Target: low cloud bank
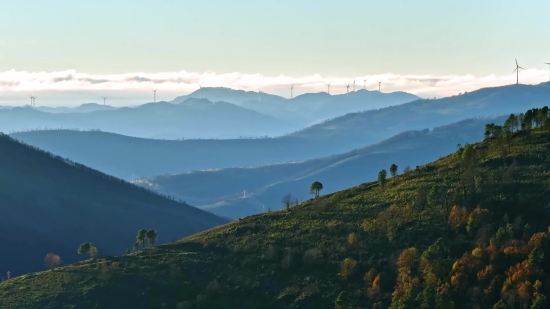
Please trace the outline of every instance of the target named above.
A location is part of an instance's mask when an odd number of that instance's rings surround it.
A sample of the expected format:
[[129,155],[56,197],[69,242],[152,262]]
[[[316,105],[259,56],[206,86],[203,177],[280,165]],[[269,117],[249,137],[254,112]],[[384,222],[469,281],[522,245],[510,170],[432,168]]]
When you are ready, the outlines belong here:
[[[229,73],[218,74],[214,72],[198,73],[182,71],[178,72],[107,74],[88,74],[71,70],[55,72],[32,72],[9,70],[0,73],[0,105],[24,105],[30,102],[29,95],[38,96],[37,105],[51,106],[70,105],[93,102],[102,103],[101,96],[109,96],[108,103],[116,106],[138,104],[153,101],[152,89],[158,89],[157,100],[170,100],[179,95],[187,94],[198,89],[199,85],[203,87],[225,87],[250,91],[259,91],[289,97],[291,85],[294,85],[294,95],[310,92],[327,91],[327,83],[331,84],[330,88],[331,94],[345,93],[348,83],[352,91],[354,79],[356,90],[363,89],[374,90],[378,89],[378,81],[382,81],[381,90],[385,92],[404,91],[424,97],[440,97],[453,95],[486,87],[500,86],[515,83],[516,79],[515,73],[507,75],[488,75],[484,76],[466,75],[449,75],[441,76],[419,75],[399,75],[390,73],[381,75],[339,77],[314,74],[309,76],[295,77],[282,75],[278,76],[267,76],[259,74]],[[540,69],[528,69],[520,72],[520,82],[524,84],[536,84],[548,81],[548,72]]]

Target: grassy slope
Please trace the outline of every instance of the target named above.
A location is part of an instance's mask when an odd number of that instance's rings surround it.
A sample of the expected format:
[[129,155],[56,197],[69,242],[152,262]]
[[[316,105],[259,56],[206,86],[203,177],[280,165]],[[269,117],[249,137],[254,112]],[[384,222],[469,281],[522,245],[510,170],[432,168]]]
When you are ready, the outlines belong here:
[[[390,180],[386,189],[382,190],[377,183],[368,183],[307,202],[286,211],[255,215],[184,239],[177,244],[167,245],[116,258],[84,262],[50,272],[44,272],[13,279],[0,285],[0,301],[4,308],[58,308],[65,304],[67,308],[226,308],[334,308],[334,301],[341,291],[348,291],[349,306],[371,309],[374,302],[382,302],[384,309],[389,305],[396,278],[395,259],[401,250],[413,246],[422,251],[440,237],[450,244],[459,235],[447,223],[448,212],[442,204],[419,202],[418,188],[428,188],[446,181],[450,183],[449,205],[460,204],[472,209],[479,204],[491,211],[493,228],[497,227],[505,212],[512,221],[520,215],[536,230],[545,230],[550,222],[545,206],[549,203],[550,135],[531,131],[531,135],[517,134],[509,143],[484,142],[476,145],[474,153],[480,162],[475,171],[477,190],[462,192],[469,185],[460,174],[463,160],[454,154]],[[381,295],[366,297],[363,274],[372,268],[381,273]],[[452,245],[449,258],[456,259],[474,247],[475,236],[461,234],[463,245]],[[340,263],[347,257],[358,261],[355,272],[347,280],[338,276]],[[517,164],[510,181],[494,182],[504,174],[511,175],[504,165],[510,166],[514,159]],[[312,261],[304,259],[305,252],[318,248],[322,256]],[[349,233],[356,233],[357,241],[353,246],[348,243]]]
[[8,270],[14,275],[44,269],[43,259],[47,253],[52,252],[60,255],[68,264],[81,259],[76,252],[79,244],[86,242],[92,242],[96,244],[101,255],[110,255],[119,254],[132,247],[138,229],[145,228],[159,230],[159,242],[164,243],[228,222],[223,219],[190,206],[167,199],[120,180],[78,164],[73,166],[54,156],[19,143],[5,135],[0,135],[0,241],[5,249],[0,255],[0,270],[3,276]]

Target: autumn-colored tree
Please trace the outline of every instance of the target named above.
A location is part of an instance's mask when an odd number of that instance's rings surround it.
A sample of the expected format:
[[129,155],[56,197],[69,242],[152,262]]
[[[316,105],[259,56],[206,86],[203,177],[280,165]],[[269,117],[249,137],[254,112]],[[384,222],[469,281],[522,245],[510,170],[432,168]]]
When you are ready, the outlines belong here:
[[467,231],[471,233],[473,233],[485,223],[486,223],[489,218],[490,214],[488,210],[487,209],[483,209],[478,206],[477,208],[470,213],[467,224]]
[[52,271],[54,271],[61,263],[61,258],[57,255],[52,253],[48,253],[45,258],[45,265]]
[[374,280],[375,279],[377,275],[377,271],[373,268],[372,268],[366,273],[365,273],[364,277],[365,285],[368,287],[372,285]]
[[454,230],[458,230],[462,228],[467,225],[469,214],[466,208],[464,207],[457,207],[456,205],[451,208],[449,216],[449,224]]
[[419,279],[413,275],[418,267],[419,259],[418,250],[413,247],[402,251],[397,260],[396,265],[398,269],[398,278],[396,287],[392,295],[392,301],[390,309],[418,308],[415,305],[415,299],[421,287]]

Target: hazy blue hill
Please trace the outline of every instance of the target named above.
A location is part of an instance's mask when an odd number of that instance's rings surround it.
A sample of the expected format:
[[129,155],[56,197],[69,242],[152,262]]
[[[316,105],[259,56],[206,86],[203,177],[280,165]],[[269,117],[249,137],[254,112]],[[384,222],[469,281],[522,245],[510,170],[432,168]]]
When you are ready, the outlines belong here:
[[135,107],[125,107],[113,110],[101,110],[92,112],[56,113],[43,112],[29,108],[14,108],[10,110],[0,110],[0,130],[9,132],[42,128],[65,128],[86,130],[93,129],[98,129],[131,136],[144,137],[201,138],[237,138],[241,136],[274,136],[293,131],[299,127],[289,123],[233,104],[221,102],[213,103],[206,100],[191,99],[181,104],[173,104],[166,102],[150,103]]
[[[198,140],[172,141],[161,141],[133,138],[113,134],[97,132],[71,132],[64,130],[41,132],[29,132],[12,134],[16,138],[38,147],[78,161],[111,174],[128,179],[132,173],[147,178],[167,174],[172,174],[195,170],[251,166],[308,160],[347,152],[354,149],[377,143],[405,131],[433,128],[473,117],[494,117],[525,110],[525,105],[536,107],[544,106],[550,96],[550,84],[546,83],[534,86],[517,85],[483,89],[462,95],[435,100],[419,100],[409,103],[366,112],[354,113],[333,119],[283,137],[270,139]],[[193,130],[203,127],[198,125]]]
[[259,101],[266,103],[282,103],[286,101],[286,99],[282,97],[261,92],[260,98],[257,91],[248,91],[238,90],[222,87],[205,87],[200,89],[199,89],[188,95],[180,96],[176,98],[171,102],[176,104],[181,103],[190,98],[203,99],[207,99],[214,102],[221,101],[229,102],[235,104],[240,105],[246,102],[261,100]]
[[[457,144],[474,143],[482,140],[485,123],[503,123],[504,117],[490,119],[470,119],[429,130],[403,132],[377,144],[334,156],[300,162],[256,167],[224,169],[160,176],[150,179],[137,181],[141,185],[183,199],[195,205],[221,215],[234,218],[242,217],[265,211],[269,208],[278,209],[282,207],[281,199],[285,194],[290,194],[302,201],[311,198],[308,189],[312,182],[320,181],[325,185],[324,193],[328,194],[369,181],[375,180],[379,171],[384,167],[387,171],[392,163],[397,164],[401,171],[408,165],[413,168],[444,156],[456,150]],[[242,198],[243,190],[247,190],[248,198]]]
[[138,228],[156,229],[159,234],[159,242],[163,243],[225,223],[226,220],[188,205],[175,202],[123,181],[76,163],[67,162],[61,158],[19,143],[6,135],[0,135],[0,241],[4,249],[0,255],[0,270],[4,275],[8,270],[14,275],[45,269],[43,261],[47,253],[59,254],[65,263],[72,263],[82,258],[77,255],[77,247],[84,242],[93,242],[98,248],[100,255],[108,255],[121,254],[133,246]]
[[176,98],[172,103],[179,103],[189,98],[207,98],[212,101],[224,101],[229,102],[269,115],[286,120],[290,120],[301,125],[307,125],[327,119],[337,117],[348,113],[381,108],[413,101],[420,98],[414,95],[402,92],[386,93],[375,91],[359,90],[355,92],[351,92],[347,95],[330,95],[326,92],[302,94],[290,99],[263,93],[230,89],[226,88],[202,88],[188,95]]
[[376,110],[359,113],[351,113],[302,130],[293,134],[293,136],[309,139],[325,139],[329,137],[339,140],[341,144],[355,143],[359,141],[366,143],[381,139],[388,134],[392,135],[408,130],[415,130],[443,125],[467,118],[480,117],[491,117],[523,111],[527,106],[540,107],[547,104],[550,93],[550,82],[537,85],[515,85],[491,88],[486,88],[460,95],[439,99],[422,99],[409,103]]
[[109,110],[113,110],[117,109],[116,107],[94,103],[86,103],[75,107],[53,107],[39,106],[35,108],[37,110],[50,113],[87,113],[97,111]]

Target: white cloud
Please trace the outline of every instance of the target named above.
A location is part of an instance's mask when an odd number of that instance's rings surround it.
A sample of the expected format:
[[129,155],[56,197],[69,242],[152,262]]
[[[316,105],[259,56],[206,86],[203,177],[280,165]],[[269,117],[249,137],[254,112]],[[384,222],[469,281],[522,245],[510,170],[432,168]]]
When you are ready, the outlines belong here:
[[[356,81],[356,89],[362,89],[364,79],[368,90],[377,89],[379,80],[383,81],[382,92],[405,91],[425,97],[447,96],[486,87],[498,86],[515,83],[516,79],[515,74],[478,76],[470,75],[451,75],[441,76],[419,75],[398,75],[390,73],[381,75],[339,77],[315,75],[298,77],[284,76],[266,76],[259,74],[228,73],[220,74],[214,72],[196,73],[183,71],[177,72],[108,74],[88,74],[71,70],[55,72],[32,72],[9,70],[0,73],[0,104],[9,105],[22,105],[27,103],[29,94],[39,95],[38,105],[75,105],[85,102],[99,102],[100,95],[109,95],[111,105],[136,104],[151,101],[152,97],[151,90],[158,88],[157,99],[162,100],[171,100],[176,96],[189,93],[197,89],[199,84],[205,87],[227,87],[237,89],[265,92],[289,97],[289,86],[295,84],[294,94],[325,91],[327,82],[331,82],[331,94],[345,93],[347,84]],[[527,84],[537,84],[548,80],[548,71],[537,69],[528,69],[520,72],[520,82]]]

